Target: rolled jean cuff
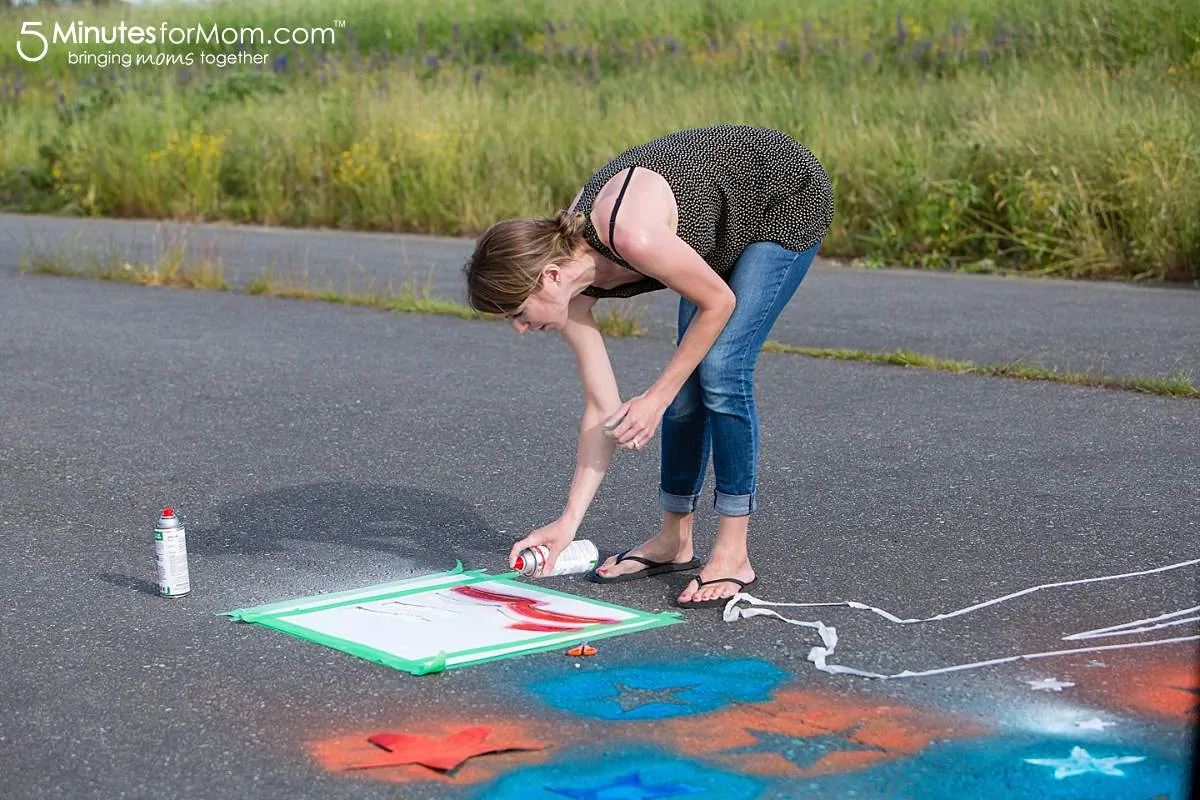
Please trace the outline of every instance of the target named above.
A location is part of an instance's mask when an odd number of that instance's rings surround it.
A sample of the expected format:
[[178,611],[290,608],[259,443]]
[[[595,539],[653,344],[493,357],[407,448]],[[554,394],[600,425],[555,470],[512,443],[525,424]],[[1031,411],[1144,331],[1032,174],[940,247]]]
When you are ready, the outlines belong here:
[[660,488],[660,505],[663,511],[674,513],[686,514],[695,512],[698,501],[699,495],[676,495],[668,493]]
[[736,517],[751,515],[757,508],[756,496],[754,493],[742,495],[736,495],[726,494],[718,490],[715,494],[714,508],[719,515]]

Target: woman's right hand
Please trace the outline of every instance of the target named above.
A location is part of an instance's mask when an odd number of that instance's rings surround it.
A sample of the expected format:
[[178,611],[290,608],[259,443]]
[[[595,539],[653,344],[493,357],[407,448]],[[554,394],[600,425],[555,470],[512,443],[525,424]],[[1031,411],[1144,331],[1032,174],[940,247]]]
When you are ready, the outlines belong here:
[[547,573],[552,571],[559,555],[574,539],[577,531],[577,527],[565,519],[561,518],[554,522],[533,531],[528,535],[514,544],[510,553],[509,562],[510,568],[514,568],[518,554],[523,550],[530,547],[541,545],[546,546],[549,551],[543,571]]

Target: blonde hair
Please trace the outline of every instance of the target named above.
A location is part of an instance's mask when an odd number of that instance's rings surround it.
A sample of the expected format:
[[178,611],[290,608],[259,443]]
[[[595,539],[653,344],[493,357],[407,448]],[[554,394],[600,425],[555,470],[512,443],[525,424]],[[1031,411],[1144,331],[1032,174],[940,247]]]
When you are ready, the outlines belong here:
[[553,217],[509,219],[494,224],[479,238],[472,256],[464,267],[467,284],[468,302],[473,309],[486,313],[506,314],[513,312],[531,295],[540,290],[542,272],[548,264],[572,259],[584,240],[585,215],[580,212],[571,212],[564,209],[557,212]]

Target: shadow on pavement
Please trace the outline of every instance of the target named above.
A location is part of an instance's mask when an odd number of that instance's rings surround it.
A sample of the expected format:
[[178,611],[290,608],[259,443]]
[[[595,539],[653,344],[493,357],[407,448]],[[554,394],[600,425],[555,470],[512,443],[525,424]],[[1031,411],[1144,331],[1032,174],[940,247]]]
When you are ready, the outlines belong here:
[[188,528],[188,550],[207,555],[236,553],[259,554],[286,550],[288,541],[309,541],[383,552],[438,564],[460,559],[466,564],[496,559],[498,553],[506,556],[513,540],[498,531],[459,498],[440,492],[413,487],[352,483],[321,483],[275,489],[236,499],[216,508],[217,526]]
[[97,578],[120,588],[130,589],[154,596],[159,596],[158,587],[157,583],[139,578],[122,574],[110,573],[101,573],[96,576]]

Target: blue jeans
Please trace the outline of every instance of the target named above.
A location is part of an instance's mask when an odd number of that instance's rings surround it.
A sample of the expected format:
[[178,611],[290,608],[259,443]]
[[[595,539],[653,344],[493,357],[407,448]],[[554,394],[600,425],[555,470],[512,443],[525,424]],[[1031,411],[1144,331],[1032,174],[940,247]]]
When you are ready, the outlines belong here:
[[[757,467],[759,456],[759,427],[755,403],[753,379],[757,358],[774,322],[802,282],[821,244],[800,253],[768,241],[749,245],[740,256],[728,281],[736,297],[736,310],[704,359],[691,375],[665,413],[662,422],[661,450],[660,505],[665,512],[690,513],[695,510],[704,480],[711,448],[716,487],[714,504],[718,515],[747,516],[756,510]],[[678,345],[698,309],[693,303],[681,297],[678,314]]]

